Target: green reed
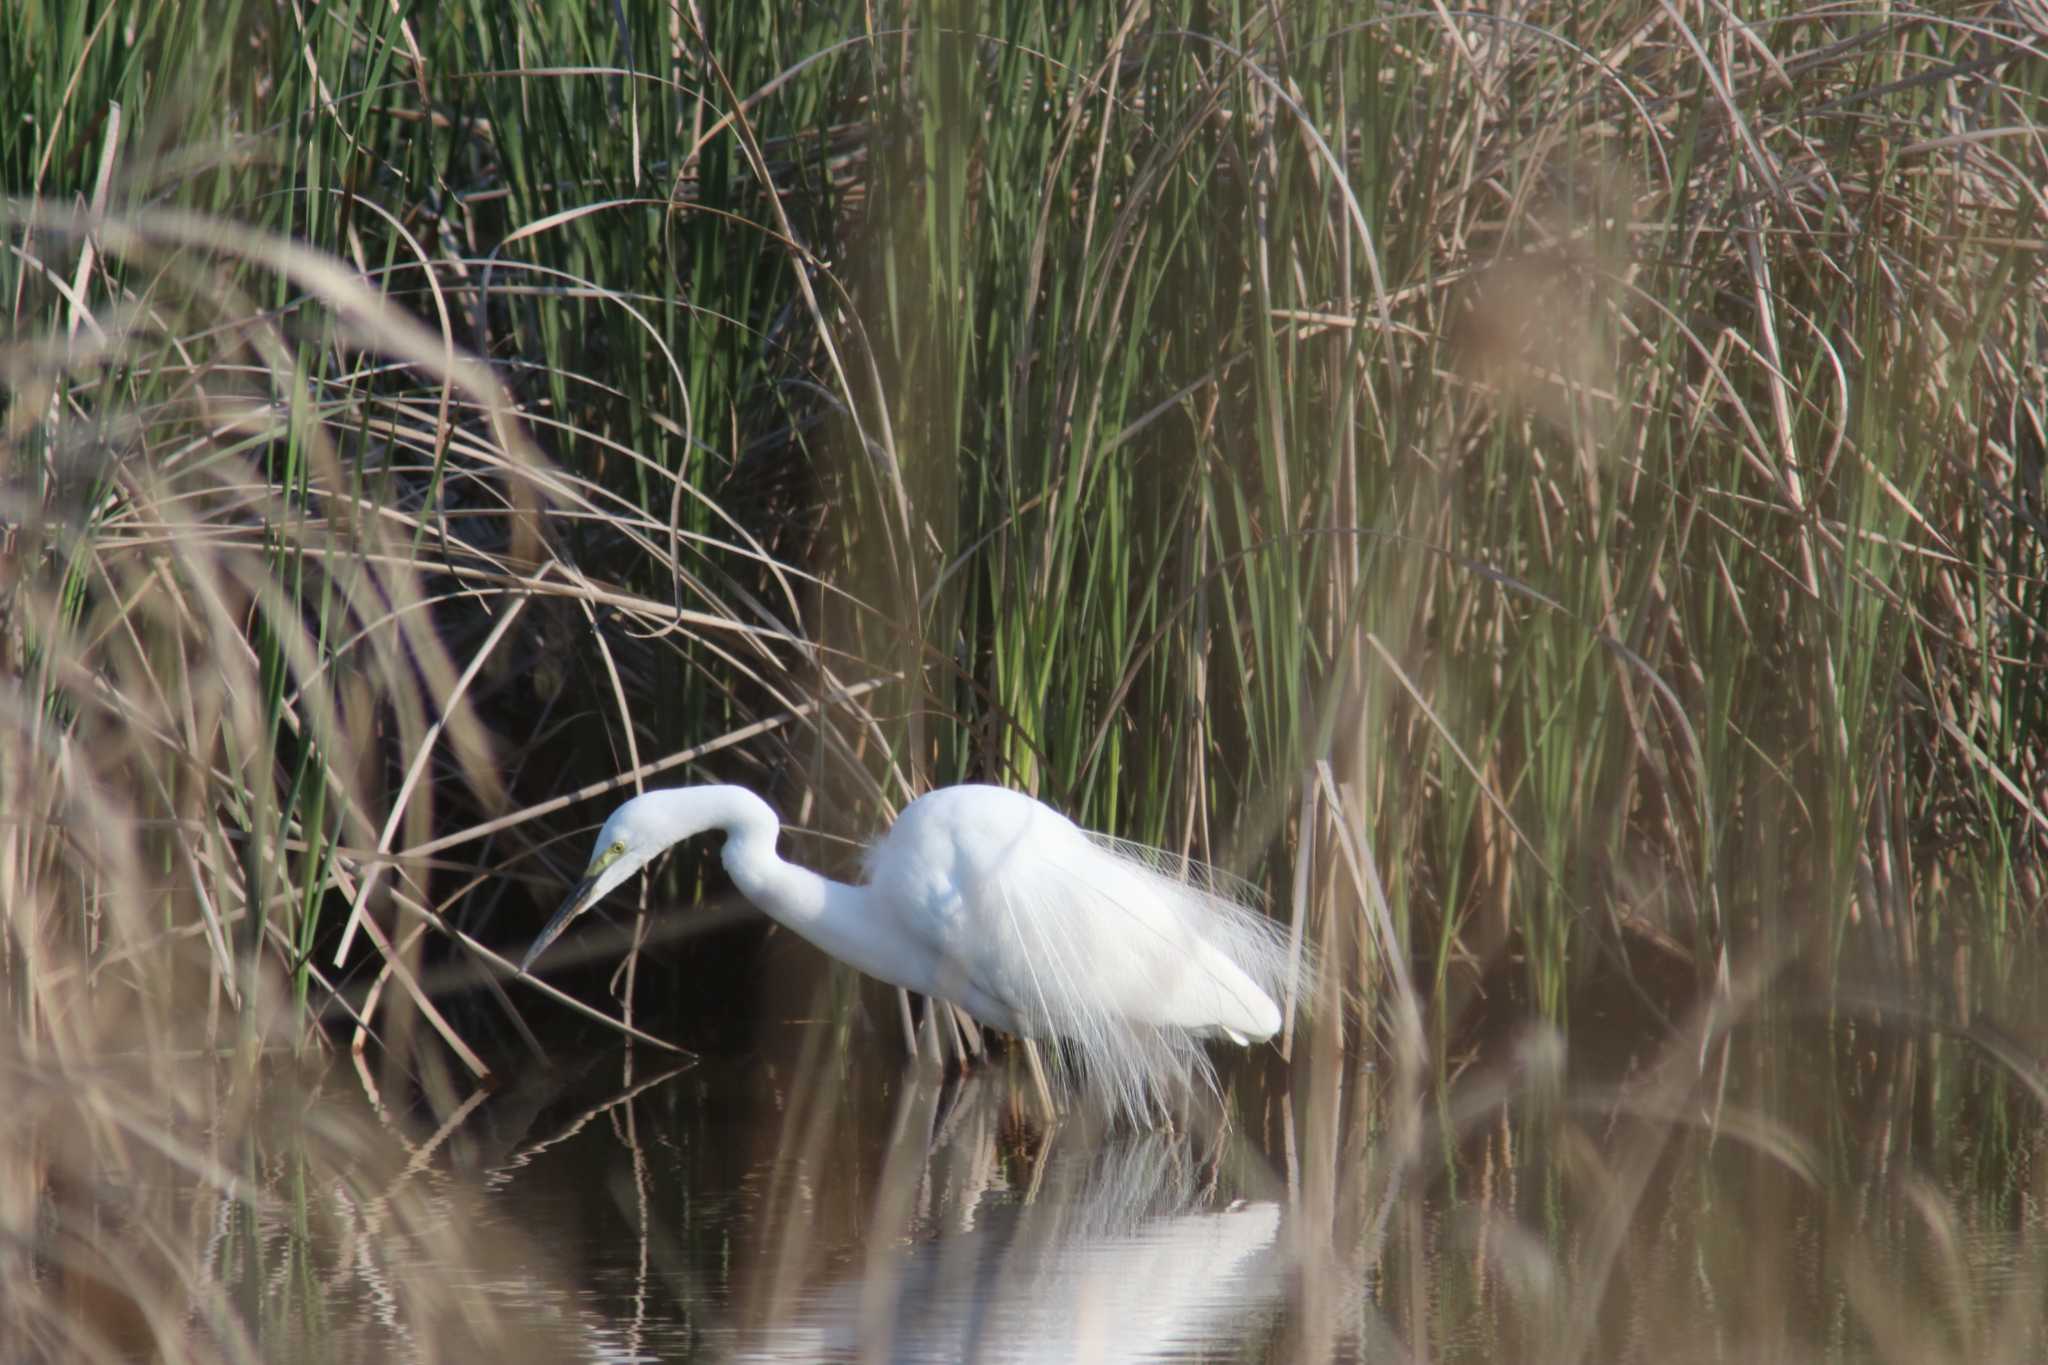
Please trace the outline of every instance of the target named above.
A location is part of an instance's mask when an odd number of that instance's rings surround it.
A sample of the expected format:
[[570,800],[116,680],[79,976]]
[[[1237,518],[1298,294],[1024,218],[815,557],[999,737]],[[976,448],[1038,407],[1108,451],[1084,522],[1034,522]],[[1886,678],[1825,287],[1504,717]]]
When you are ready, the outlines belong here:
[[506,996],[452,1018],[438,985],[488,974],[484,948],[519,941],[596,806],[549,803],[631,769],[653,782],[715,776],[761,786],[829,865],[918,789],[965,778],[1024,785],[1092,824],[1219,862],[1262,883],[1332,967],[1306,1053],[1349,1056],[1364,1035],[1441,1074],[1476,1030],[1530,1010],[1568,1023],[1587,992],[1618,985],[1670,1019],[1791,964],[1840,989],[1954,963],[1957,995],[2025,979],[2044,907],[2043,320],[2039,41],[2010,18],[1689,6],[1539,6],[1509,20],[1352,6],[814,6],[318,5],[14,4],[0,18],[6,223],[0,683],[7,989],[22,1049],[90,1059],[119,1039],[210,1049],[236,1016],[251,1038],[318,1047],[356,1024],[395,1076],[470,1067]]

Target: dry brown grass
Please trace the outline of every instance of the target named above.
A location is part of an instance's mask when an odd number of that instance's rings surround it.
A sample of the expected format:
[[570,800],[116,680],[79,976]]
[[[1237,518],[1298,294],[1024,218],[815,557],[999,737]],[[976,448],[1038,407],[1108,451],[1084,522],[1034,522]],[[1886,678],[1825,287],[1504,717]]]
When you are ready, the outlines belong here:
[[[2030,998],[2048,906],[2048,567],[2042,513],[2048,62],[2038,6],[1729,8],[1615,3],[1496,16],[1266,8],[1223,36],[1134,8],[1049,31],[1029,6],[996,7],[980,33],[810,30],[634,4],[622,35],[523,10],[436,35],[386,4],[258,16],[223,46],[194,6],[166,6],[157,31],[7,17],[10,325],[0,352],[0,939],[7,1322],[29,1353],[255,1358],[270,1340],[202,1223],[291,1219],[294,1182],[395,1190],[382,1223],[249,1240],[288,1256],[361,1233],[465,1255],[447,1206],[406,1194],[414,1102],[438,1127],[521,1047],[531,1005],[493,983],[592,801],[657,777],[712,771],[767,788],[803,835],[859,839],[916,790],[967,775],[1028,784],[1092,822],[1258,874],[1335,971],[1289,1032],[1294,1090],[1264,1106],[1302,1207],[1332,1234],[1305,1263],[1299,1353],[1320,1355],[1391,1255],[1426,1276],[1419,1175],[1508,1104],[1563,1092],[1599,1114],[1557,1139],[1588,1236],[1513,1283],[1530,1356],[1579,1361],[1613,1345],[1581,1325],[1622,1292],[1679,1297],[1684,1266],[1637,1258],[1659,1171],[1693,1126],[1738,1138],[1880,1250],[1908,1223],[1941,1271],[1918,1298],[1861,1261],[1842,1272],[1844,1321],[1940,1357],[2024,1358],[2041,1329],[2028,1303],[1970,1296],[1972,1204],[1903,1175],[1878,1207],[1839,1198],[1825,1140],[1761,1098],[1728,1103],[1728,1076],[1770,1071],[1776,1021],[1810,1002],[1964,1040],[2038,1128],[2041,1018]],[[1497,1050],[1527,1011],[1557,1021],[1569,1060],[1589,1055],[1588,982],[1637,991],[1643,1070],[1620,1092]],[[424,1280],[405,1313],[449,1353],[510,1347]],[[318,1064],[354,1045],[371,1111],[328,1106]],[[1900,1084],[1901,1105],[1930,1108],[1977,1064],[1946,1055]],[[214,73],[223,109],[164,100],[148,69]],[[631,965],[619,1025],[646,1024]]]

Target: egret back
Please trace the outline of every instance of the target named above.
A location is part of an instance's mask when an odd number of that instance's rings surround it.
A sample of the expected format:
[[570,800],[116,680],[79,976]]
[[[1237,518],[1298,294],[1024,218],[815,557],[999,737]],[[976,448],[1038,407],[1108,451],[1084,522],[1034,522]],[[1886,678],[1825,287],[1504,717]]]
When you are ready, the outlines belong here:
[[1222,1034],[1241,1042],[1271,1037],[1281,1026],[1277,1003],[1289,971],[1283,931],[1207,869],[1083,831],[1047,806],[1006,788],[965,786],[940,789],[911,803],[869,855],[869,881],[877,913],[888,914],[903,931],[924,934],[939,966],[937,992],[994,1026],[1031,1037],[1062,1039],[1080,1057],[1079,1079],[1141,1121],[1173,1087],[1215,1083],[1201,1039]]

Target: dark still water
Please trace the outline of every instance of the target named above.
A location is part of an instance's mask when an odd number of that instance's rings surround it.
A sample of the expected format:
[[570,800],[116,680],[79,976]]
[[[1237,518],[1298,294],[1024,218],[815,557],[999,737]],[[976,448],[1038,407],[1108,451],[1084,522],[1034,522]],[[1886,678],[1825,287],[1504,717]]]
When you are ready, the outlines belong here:
[[292,1310],[277,1339],[334,1359],[412,1355],[393,1284],[453,1283],[448,1312],[486,1314],[545,1359],[606,1361],[1678,1360],[2048,1360],[2048,1132],[2030,1082],[1968,1039],[1834,1023],[1806,1029],[1736,1031],[1708,1057],[1616,1057],[1612,1073],[1582,1079],[1562,1041],[1534,1038],[1406,1101],[1390,1069],[1284,1068],[1276,1058],[1239,1069],[1230,1124],[1196,1112],[1171,1133],[1128,1133],[1073,1119],[1048,1131],[1022,1069],[1002,1062],[946,1086],[826,1024],[798,1024],[743,1060],[709,1058],[663,1075],[648,1054],[609,1050],[448,1115],[432,1139],[415,1139],[414,1186],[429,1193],[426,1227],[455,1226],[465,1259],[455,1266],[369,1217],[373,1196],[345,1220],[357,1235],[323,1279],[317,1323]]
[[1033,1090],[999,1063],[953,1083],[908,1072],[858,1097],[831,1077],[797,1083],[779,1067],[711,1061],[633,1083],[618,1052],[592,1062],[560,1092],[514,1121],[529,1124],[508,1150],[454,1153],[456,1167],[481,1158],[485,1225],[532,1250],[524,1275],[484,1286],[499,1309],[530,1317],[568,1358],[598,1360],[1146,1361],[1263,1358],[1276,1336],[1290,1279],[1286,1189],[1262,1152],[1238,1135],[1116,1131],[1076,1118],[1047,1131]]

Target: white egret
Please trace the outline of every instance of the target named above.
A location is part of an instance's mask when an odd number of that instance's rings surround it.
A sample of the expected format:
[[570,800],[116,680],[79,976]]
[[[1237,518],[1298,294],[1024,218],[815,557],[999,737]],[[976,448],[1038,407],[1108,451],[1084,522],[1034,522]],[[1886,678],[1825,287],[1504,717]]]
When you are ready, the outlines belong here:
[[1282,1026],[1276,996],[1288,985],[1289,955],[1282,929],[1208,869],[1084,830],[1030,796],[999,787],[968,785],[935,790],[907,804],[892,828],[867,851],[862,884],[839,883],[784,861],[775,851],[780,824],[770,806],[744,787],[704,786],[653,791],[626,802],[605,821],[590,867],[524,957],[524,971],[573,919],[670,846],[702,832],[724,831],[723,863],[737,888],[765,913],[826,952],[872,976],[958,1006],[986,1024],[1027,1038],[1060,1040],[1078,1057],[1080,1076],[1114,1107],[1143,1123],[1178,1086],[1215,1083],[1201,1040],[1224,1037],[1242,1045],[1271,1038]]

